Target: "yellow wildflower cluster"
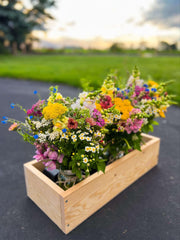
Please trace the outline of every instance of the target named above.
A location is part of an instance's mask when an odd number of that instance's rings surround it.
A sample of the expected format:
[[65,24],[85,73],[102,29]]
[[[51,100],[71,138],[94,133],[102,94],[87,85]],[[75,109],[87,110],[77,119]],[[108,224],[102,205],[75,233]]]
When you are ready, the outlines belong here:
[[62,116],[60,120],[58,119],[54,119],[53,122],[54,127],[53,128],[54,131],[60,131],[64,128],[66,128],[68,122],[68,118],[66,116]]
[[133,108],[133,106],[132,106],[130,101],[126,99],[124,100],[123,100],[120,98],[116,98],[114,99],[115,109],[119,110],[122,114],[121,116],[121,120],[125,120],[129,118],[129,114]]
[[53,103],[49,102],[47,106],[44,108],[42,114],[43,112],[44,117],[46,120],[51,119],[55,119],[59,117],[63,114],[68,110],[65,106],[59,103]]
[[112,98],[114,97],[113,94],[115,88],[114,87],[114,82],[112,80],[108,79],[106,79],[103,84],[101,90],[103,94],[108,95]]
[[55,97],[51,95],[48,99],[48,102],[54,103],[54,101],[59,100],[63,98],[61,94],[59,93],[57,93]]

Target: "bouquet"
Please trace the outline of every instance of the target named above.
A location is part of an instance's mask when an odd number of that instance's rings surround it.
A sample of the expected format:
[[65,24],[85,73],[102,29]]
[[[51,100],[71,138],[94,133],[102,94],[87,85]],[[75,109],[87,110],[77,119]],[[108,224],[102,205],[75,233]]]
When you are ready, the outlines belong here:
[[151,80],[146,82],[140,78],[140,73],[136,67],[132,73],[125,86],[120,88],[117,82],[117,75],[109,74],[100,89],[93,91],[84,91],[79,94],[78,98],[63,97],[58,91],[58,87],[50,87],[50,95],[47,100],[41,99],[36,90],[33,93],[39,96],[39,100],[29,109],[24,109],[17,104],[12,103],[10,108],[19,107],[26,113],[25,122],[21,122],[10,118],[4,117],[2,124],[9,122],[13,124],[9,127],[9,131],[15,131],[21,135],[24,140],[34,145],[36,149],[35,159],[42,162],[48,170],[59,169],[61,174],[58,182],[61,187],[67,188],[66,181],[64,171],[70,171],[73,182],[69,186],[74,184],[91,174],[97,171],[101,171],[105,172],[106,165],[135,149],[141,150],[142,140],[141,133],[146,132],[153,131],[153,126],[158,124],[154,119],[158,117],[165,117],[165,113],[171,102],[171,97],[166,91],[166,87],[167,83],[157,83]]

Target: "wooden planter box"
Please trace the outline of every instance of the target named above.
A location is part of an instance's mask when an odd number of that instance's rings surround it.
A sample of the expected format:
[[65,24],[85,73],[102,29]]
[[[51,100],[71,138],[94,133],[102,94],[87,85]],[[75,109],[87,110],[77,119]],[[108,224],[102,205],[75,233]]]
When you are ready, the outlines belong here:
[[101,172],[95,173],[76,185],[65,191],[57,185],[42,173],[44,166],[41,162],[34,160],[24,164],[24,168],[27,193],[28,197],[43,211],[44,211],[49,218],[66,234],[71,231],[91,215],[99,209],[134,182],[151,169],[158,164],[158,159],[160,140],[159,138],[143,134],[144,141],[146,142],[142,147],[142,152],[135,150],[107,166],[105,174]]

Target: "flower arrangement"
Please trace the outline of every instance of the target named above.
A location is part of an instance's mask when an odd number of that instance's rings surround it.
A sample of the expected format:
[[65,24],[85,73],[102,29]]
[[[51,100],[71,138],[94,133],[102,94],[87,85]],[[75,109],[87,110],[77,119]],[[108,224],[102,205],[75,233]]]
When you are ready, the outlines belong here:
[[[25,122],[21,122],[10,118],[4,117],[2,123],[10,122],[13,124],[9,127],[9,131],[15,131],[21,135],[25,141],[35,145],[36,151],[34,158],[38,161],[42,161],[49,170],[57,169],[64,170],[70,170],[76,175],[75,182],[79,181],[96,171],[101,171],[105,172],[106,165],[135,149],[141,150],[142,138],[140,133],[153,131],[153,125],[159,124],[153,120],[157,117],[165,117],[165,113],[171,102],[171,96],[166,93],[166,88],[167,83],[157,83],[151,80],[146,83],[144,80],[140,79],[140,73],[136,67],[127,82],[126,86],[120,89],[115,83],[116,77],[112,74],[108,75],[100,89],[93,91],[85,91],[79,94],[78,99],[64,98],[58,91],[58,87],[50,87],[50,95],[47,101],[42,100],[39,95],[39,99],[28,111],[17,104],[12,103],[10,108],[19,107],[26,113]],[[37,91],[33,93],[38,95]]]

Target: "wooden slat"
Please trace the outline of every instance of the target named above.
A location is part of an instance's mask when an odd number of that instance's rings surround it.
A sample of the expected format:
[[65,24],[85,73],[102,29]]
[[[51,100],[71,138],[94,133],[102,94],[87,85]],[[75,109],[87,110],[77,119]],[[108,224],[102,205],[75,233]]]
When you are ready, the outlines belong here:
[[63,198],[60,193],[64,191],[60,188],[49,179],[31,164],[30,166],[28,163],[24,165],[24,170],[26,182],[26,188],[28,197],[31,198],[36,205],[56,224],[63,230],[64,230],[64,203]]

